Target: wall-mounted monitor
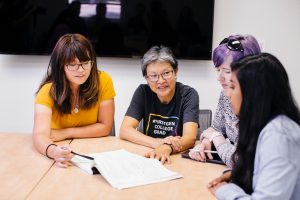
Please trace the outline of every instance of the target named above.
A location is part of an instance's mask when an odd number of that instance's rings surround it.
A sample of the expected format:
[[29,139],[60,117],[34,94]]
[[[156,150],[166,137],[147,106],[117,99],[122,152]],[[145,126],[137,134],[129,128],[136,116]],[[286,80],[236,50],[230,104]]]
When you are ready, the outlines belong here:
[[0,53],[5,54],[49,55],[51,52],[58,38],[65,33],[81,33],[90,39],[95,49],[98,56],[105,57],[141,57],[152,45],[163,45],[171,47],[177,58],[186,59],[207,60],[211,59],[213,31],[214,0],[104,0],[82,0],[78,1],[68,0],[55,0],[47,1],[25,0],[5,0],[0,7]]

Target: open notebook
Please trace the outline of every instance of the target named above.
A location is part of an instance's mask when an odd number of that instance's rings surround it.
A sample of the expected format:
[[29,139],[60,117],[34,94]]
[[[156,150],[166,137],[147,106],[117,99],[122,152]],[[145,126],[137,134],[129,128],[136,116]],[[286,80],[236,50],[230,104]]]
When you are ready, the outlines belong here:
[[120,189],[128,188],[136,186],[143,185],[160,182],[176,179],[184,177],[176,172],[171,171],[165,168],[158,160],[146,158],[129,152],[123,149],[119,150],[92,154],[87,155],[96,159],[95,160],[91,160],[75,155],[71,160],[74,164],[83,170],[90,174],[95,174],[99,171],[102,176],[115,188]]

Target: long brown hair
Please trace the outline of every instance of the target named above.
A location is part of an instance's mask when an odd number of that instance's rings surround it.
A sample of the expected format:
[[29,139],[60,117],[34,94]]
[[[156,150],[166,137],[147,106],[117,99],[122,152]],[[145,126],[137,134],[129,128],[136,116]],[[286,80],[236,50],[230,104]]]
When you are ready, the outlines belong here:
[[85,83],[81,84],[79,88],[79,105],[81,109],[87,109],[91,107],[98,101],[99,89],[99,82],[97,66],[96,55],[94,50],[91,44],[88,39],[83,36],[79,34],[64,34],[58,41],[55,46],[51,55],[46,75],[39,87],[38,92],[44,85],[48,83],[53,83],[50,92],[50,97],[54,100],[54,105],[57,109],[60,114],[70,114],[72,105],[72,94],[70,86],[66,76],[64,68],[66,64],[71,62],[77,58],[81,62],[87,61],[91,61],[92,65],[91,71],[89,76]]

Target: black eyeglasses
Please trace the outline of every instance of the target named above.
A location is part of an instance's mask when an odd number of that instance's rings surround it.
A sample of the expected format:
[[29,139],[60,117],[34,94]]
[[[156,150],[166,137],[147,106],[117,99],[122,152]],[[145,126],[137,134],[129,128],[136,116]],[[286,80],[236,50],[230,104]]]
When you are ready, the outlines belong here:
[[67,69],[71,71],[77,71],[81,66],[84,70],[89,69],[92,67],[93,62],[91,61],[85,61],[87,62],[83,62],[78,64],[66,64]]
[[220,43],[220,45],[222,44],[226,44],[226,46],[229,50],[234,51],[239,51],[243,52],[244,50],[243,46],[240,40],[244,39],[242,38],[227,38],[223,39]]
[[146,78],[150,81],[152,82],[156,82],[158,81],[160,76],[165,80],[172,78],[174,70],[170,70],[172,71],[167,71],[161,74],[156,74],[146,75],[145,78]]

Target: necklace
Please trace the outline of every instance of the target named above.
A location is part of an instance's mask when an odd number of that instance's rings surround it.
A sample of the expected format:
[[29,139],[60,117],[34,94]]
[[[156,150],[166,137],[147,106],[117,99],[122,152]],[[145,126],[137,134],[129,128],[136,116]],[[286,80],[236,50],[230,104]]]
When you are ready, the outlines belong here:
[[76,115],[79,111],[78,98],[78,92],[76,96],[75,97],[75,101],[74,112]]
[[75,107],[74,109],[74,113],[76,113],[77,114],[79,110],[78,111],[78,107]]

